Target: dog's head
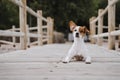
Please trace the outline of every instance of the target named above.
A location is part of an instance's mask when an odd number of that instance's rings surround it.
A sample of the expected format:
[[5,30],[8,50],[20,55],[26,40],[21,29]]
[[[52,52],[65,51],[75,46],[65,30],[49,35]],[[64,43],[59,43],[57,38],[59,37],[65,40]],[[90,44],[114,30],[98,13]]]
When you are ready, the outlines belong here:
[[83,38],[87,32],[88,34],[89,32],[89,30],[84,26],[78,26],[72,21],[70,21],[69,24],[70,29],[73,33],[73,37],[76,38]]

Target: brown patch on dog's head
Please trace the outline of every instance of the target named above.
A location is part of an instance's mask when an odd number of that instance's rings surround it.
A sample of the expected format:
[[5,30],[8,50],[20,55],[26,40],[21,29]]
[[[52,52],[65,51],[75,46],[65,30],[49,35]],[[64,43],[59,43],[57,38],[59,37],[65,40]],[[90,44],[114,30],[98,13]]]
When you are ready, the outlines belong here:
[[83,37],[86,33],[89,33],[89,30],[84,26],[80,27],[79,29],[80,35],[81,33]]
[[69,24],[70,29],[72,32],[77,25],[72,21],[70,21]]

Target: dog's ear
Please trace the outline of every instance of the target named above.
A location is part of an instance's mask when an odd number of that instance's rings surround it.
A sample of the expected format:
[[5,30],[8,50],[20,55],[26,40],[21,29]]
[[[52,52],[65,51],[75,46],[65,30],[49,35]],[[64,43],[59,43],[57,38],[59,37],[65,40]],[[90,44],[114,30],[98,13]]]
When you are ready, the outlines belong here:
[[77,25],[72,21],[70,21],[69,24],[70,29],[72,32]]
[[86,33],[89,34],[89,30],[85,27],[87,26],[82,26],[79,28],[79,32],[80,32],[82,36],[85,36]]
[[84,32],[89,34],[91,32],[85,27],[87,26],[83,26],[84,30]]

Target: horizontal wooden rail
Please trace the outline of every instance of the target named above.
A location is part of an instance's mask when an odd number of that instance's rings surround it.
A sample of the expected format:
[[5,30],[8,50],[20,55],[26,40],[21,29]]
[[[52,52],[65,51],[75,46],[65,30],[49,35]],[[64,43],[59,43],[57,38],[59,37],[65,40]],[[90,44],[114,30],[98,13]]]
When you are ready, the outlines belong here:
[[43,28],[47,28],[49,26],[46,25],[44,26],[41,27]]
[[37,30],[39,28],[37,27],[29,27],[29,30]]
[[30,46],[37,44],[38,44],[38,41],[37,41],[30,43]]
[[120,30],[116,30],[118,31],[113,31],[109,33],[108,32],[106,33],[100,33],[102,34],[92,36],[93,38],[104,37],[108,37],[109,35],[114,36],[119,36],[120,34]]
[[0,30],[0,36],[9,36],[7,37],[12,36],[16,36],[17,37],[24,36],[24,33],[20,32],[18,32],[6,31]]
[[[19,28],[15,28],[14,24],[12,27],[12,29],[4,30],[0,30],[0,36],[11,37],[12,37],[12,42],[9,42],[11,43],[4,41],[5,44],[5,42],[9,44],[15,45],[16,43],[16,37],[19,37],[20,43],[20,48],[22,49],[26,49],[26,48],[31,46],[29,45],[39,44],[37,45],[41,45],[44,43],[42,42],[47,42],[47,44],[53,43],[52,42],[53,31],[53,27],[54,23],[53,25],[54,20],[50,17],[44,18],[42,15],[42,10],[37,10],[37,12],[33,11],[32,9],[27,6],[26,0],[8,0],[10,1],[19,7]],[[29,27],[29,25],[27,25],[27,12],[36,17],[37,19],[37,26],[33,27]],[[30,39],[32,38],[37,38],[37,41],[31,43]],[[46,25],[43,25],[43,21],[46,22]],[[32,33],[32,30],[37,31],[34,33]]]
[[10,45],[14,45],[14,43],[12,42],[0,40],[1,43],[10,44]]

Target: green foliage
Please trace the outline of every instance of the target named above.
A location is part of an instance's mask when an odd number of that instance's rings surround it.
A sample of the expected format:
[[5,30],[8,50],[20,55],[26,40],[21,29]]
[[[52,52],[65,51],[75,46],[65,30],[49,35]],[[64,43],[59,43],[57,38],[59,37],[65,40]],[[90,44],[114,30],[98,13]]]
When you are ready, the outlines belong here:
[[[105,8],[107,5],[107,0],[27,0],[27,5],[32,8],[32,9],[36,11],[38,10],[42,10],[43,12],[43,16],[47,17],[49,16],[53,18],[54,18],[55,26],[55,30],[60,31],[66,33],[69,31],[68,24],[69,21],[72,20],[77,24],[82,26],[83,25],[89,27],[89,18],[93,16],[97,16],[98,10],[100,8]],[[19,11],[18,7],[14,5],[14,4],[7,0],[0,0],[0,29],[5,29],[9,28],[13,25],[19,26]],[[27,14],[28,21],[26,22],[31,26],[36,26],[36,18],[29,14]],[[120,0],[117,4],[116,15],[119,16],[120,16]],[[120,18],[118,17],[116,17],[117,26],[119,24],[120,20]],[[105,24],[107,24],[107,17],[105,17]]]
[[[120,22],[120,17],[119,19],[120,15],[119,12],[120,14],[120,0],[116,5],[116,26],[119,26]],[[100,0],[98,3],[98,9],[102,9],[106,8],[108,4],[108,0]],[[104,25],[108,25],[108,14],[105,14],[104,21]]]
[[19,13],[17,7],[7,0],[0,0],[0,10],[1,8],[0,13],[0,29],[7,29],[11,27],[13,25],[18,25],[19,17]]
[[96,14],[97,1],[95,0],[90,0],[92,1],[88,0],[31,0],[33,1],[28,1],[28,5],[35,10],[39,9],[43,10],[43,14],[46,18],[48,16],[52,16],[53,19],[54,17],[55,25],[55,29],[58,31],[66,32],[68,29],[69,31],[68,26],[68,22],[71,20],[75,21],[78,25],[84,25],[88,26],[89,20],[90,17]]
[[119,26],[120,22],[120,1],[115,5],[117,5],[116,8],[117,8],[116,11],[116,26]]

